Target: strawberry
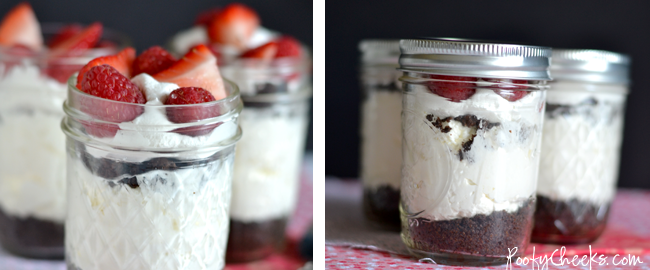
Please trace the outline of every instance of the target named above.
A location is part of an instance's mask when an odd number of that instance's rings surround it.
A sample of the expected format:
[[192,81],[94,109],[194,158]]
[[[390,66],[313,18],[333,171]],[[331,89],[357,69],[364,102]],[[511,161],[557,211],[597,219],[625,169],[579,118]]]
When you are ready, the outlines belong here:
[[[217,107],[212,106],[196,107],[179,106],[175,107],[167,107],[167,117],[171,122],[178,123],[187,123],[194,122],[209,118],[215,117],[219,115],[219,111]],[[165,102],[164,105],[179,105],[196,104],[210,102],[216,100],[210,92],[202,88],[196,87],[182,87],[171,92]],[[208,125],[175,129],[174,132],[191,136],[199,136],[208,134],[221,123],[217,123]]]
[[63,42],[79,33],[83,30],[82,26],[78,24],[70,24],[61,28],[55,36],[49,40],[48,45],[49,49],[55,47]]
[[194,25],[198,25],[209,26],[212,21],[216,16],[218,14],[221,12],[221,8],[217,7],[210,9],[202,12],[198,15],[195,22],[194,21]]
[[10,47],[16,45],[23,45],[35,51],[39,51],[43,47],[43,42],[41,34],[40,25],[31,7],[28,3],[20,3],[7,13],[0,24],[0,45]]
[[168,68],[154,75],[153,78],[160,82],[165,82],[174,83],[182,87],[200,87],[209,91],[217,100],[225,98],[226,94],[223,81],[217,66],[217,59],[211,52],[209,48],[202,44],[191,48],[186,55]]
[[243,58],[253,58],[257,59],[268,60],[273,59],[276,55],[278,51],[278,43],[272,41],[253,49],[247,51],[243,53],[240,57]]
[[[102,64],[91,68],[85,73],[82,81],[80,90],[88,94],[105,99],[129,103],[142,104],[146,103],[146,98],[140,89],[126,77],[113,67],[107,64]],[[84,99],[81,103],[81,110],[100,120],[118,123],[131,121],[140,115],[143,111],[142,107],[109,102],[103,100],[89,99]],[[86,123],[84,125],[88,133],[98,137],[113,137],[119,129],[118,125],[101,123]]]
[[146,73],[152,75],[160,72],[166,69],[172,65],[177,61],[172,55],[160,46],[155,46],[148,49],[139,55],[135,60],[132,65],[133,71],[133,76],[137,75],[141,73]]
[[286,35],[281,37],[276,40],[278,47],[277,53],[275,57],[277,58],[284,57],[300,57],[302,54],[302,48],[300,44],[297,40],[292,37]]
[[112,55],[100,57],[93,59],[80,70],[77,79],[77,88],[81,90],[81,83],[84,78],[85,73],[95,66],[106,64],[111,66],[121,73],[124,77],[131,78],[131,68],[133,61],[134,63],[135,55],[135,51],[132,47],[127,47],[116,55]]
[[89,49],[94,47],[97,43],[101,36],[103,31],[103,27],[101,23],[96,22],[83,29],[81,32],[80,32],[51,48],[51,53],[50,57],[53,58],[76,56],[81,55]]
[[492,90],[505,99],[511,102],[517,101],[527,95],[529,91],[524,91],[524,89],[528,89],[528,87],[521,84],[526,84],[529,82],[526,80],[518,80],[496,79],[484,79],[487,81],[495,83],[500,83],[490,86],[497,89]]
[[[446,98],[453,102],[459,102],[468,99],[477,91],[474,89],[475,85],[473,82],[477,81],[477,78],[473,77],[452,76],[442,75],[430,75],[431,79],[447,80],[449,81],[430,81],[428,84],[428,88],[434,93],[438,95]],[[448,82],[450,81],[462,81],[460,82]]]
[[227,6],[214,17],[207,30],[209,38],[213,43],[217,43],[234,46],[240,49],[244,49],[249,40],[260,23],[259,18],[255,11],[242,4],[234,3]]

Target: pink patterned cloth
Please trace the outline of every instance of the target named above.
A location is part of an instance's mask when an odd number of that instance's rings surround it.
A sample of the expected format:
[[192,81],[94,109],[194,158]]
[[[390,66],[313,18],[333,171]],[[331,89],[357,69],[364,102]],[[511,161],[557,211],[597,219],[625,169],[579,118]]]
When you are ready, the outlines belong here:
[[[326,251],[325,266],[329,269],[461,269],[463,268],[440,265],[419,261],[411,257],[401,240],[398,232],[392,232],[377,228],[365,220],[361,208],[362,187],[360,181],[343,181],[329,178],[326,182]],[[612,207],[607,228],[599,240],[591,244],[591,255],[597,253],[591,264],[591,269],[650,269],[650,191],[619,189]],[[540,268],[540,257],[549,256],[556,249],[560,250],[561,246],[532,243],[528,248],[526,254],[529,261],[532,257],[534,247],[536,263],[533,268],[532,262],[511,265],[513,269],[589,269],[588,258],[582,265],[578,262],[582,256],[590,254],[590,245],[567,245],[564,256],[568,261],[561,265],[559,257],[553,257],[553,262],[549,261],[546,268],[543,260]],[[507,269],[503,266],[488,267],[480,269]],[[580,256],[573,264],[570,262],[575,254]],[[637,261],[636,265],[630,265],[632,260]],[[605,259],[598,259],[602,254]],[[554,255],[559,256],[559,251]]]

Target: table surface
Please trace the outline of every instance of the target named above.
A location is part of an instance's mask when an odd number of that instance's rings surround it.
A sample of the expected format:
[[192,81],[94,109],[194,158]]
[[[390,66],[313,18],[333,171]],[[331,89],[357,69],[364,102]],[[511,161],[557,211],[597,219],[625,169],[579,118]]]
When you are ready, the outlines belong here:
[[[560,250],[562,246],[532,243],[527,249],[526,255],[530,260],[534,248],[536,261],[518,265],[515,260],[511,265],[511,269],[650,269],[650,191],[643,190],[619,189],[613,203],[607,227],[600,239],[591,244],[591,255],[597,253],[590,266],[587,259],[581,266],[579,259],[571,263],[574,255],[589,256],[589,245],[566,245],[565,265],[560,265],[560,259],[556,256],[547,265],[539,264],[540,256],[549,255],[556,249]],[[351,241],[342,241],[341,237],[346,237],[346,233],[336,231],[339,223],[343,223],[359,216],[363,219],[360,206],[362,187],[359,181],[343,181],[329,178],[326,182],[326,232],[325,265],[327,269],[461,269],[463,268],[440,265],[418,260],[405,253],[398,232],[379,231],[374,234],[368,234],[373,238],[362,244],[358,243],[359,237],[352,237]],[[488,267],[473,267],[473,269],[510,269],[507,265]],[[357,229],[380,230],[359,225]],[[342,214],[340,210],[332,210],[346,207],[348,213]],[[346,225],[345,231],[354,231],[353,226]],[[632,266],[630,258],[636,258],[637,263]],[[356,223],[365,223],[365,220],[352,220]],[[394,247],[395,243],[399,243],[400,247]],[[603,260],[598,259],[603,254]],[[358,236],[362,233],[354,233]]]
[[[280,254],[275,254],[264,260],[246,264],[228,264],[225,269],[228,270],[243,270],[264,269],[273,270],[298,269],[307,263],[297,255],[297,246],[302,237],[308,232],[311,227],[313,216],[313,169],[312,171],[313,160],[311,154],[306,155],[301,173],[301,181],[298,205],[290,221],[286,231],[287,237],[287,247],[284,253]],[[55,261],[27,259],[15,256],[0,248],[0,270],[65,270],[66,268],[64,261]]]

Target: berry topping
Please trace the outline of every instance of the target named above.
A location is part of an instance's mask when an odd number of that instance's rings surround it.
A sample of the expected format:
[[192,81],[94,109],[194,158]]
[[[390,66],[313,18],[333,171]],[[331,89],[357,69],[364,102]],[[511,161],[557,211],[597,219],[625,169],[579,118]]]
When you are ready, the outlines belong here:
[[82,26],[78,24],[70,24],[61,28],[55,36],[49,40],[48,45],[48,47],[52,48],[57,46],[59,45],[66,40],[71,38],[79,33],[83,30]]
[[267,60],[273,59],[276,55],[278,51],[278,45],[276,42],[272,41],[253,49],[247,51],[243,53],[240,57],[245,58],[251,58]]
[[112,55],[100,57],[96,58],[92,60],[81,69],[77,78],[77,88],[81,90],[81,83],[85,76],[85,73],[94,67],[105,64],[109,65],[115,69],[120,73],[127,78],[130,78],[132,73],[131,68],[133,62],[135,58],[135,51],[132,47],[127,47],[116,55]]
[[69,56],[78,56],[82,54],[89,49],[94,47],[98,42],[101,36],[103,31],[103,27],[101,23],[95,22],[84,29],[80,32],[72,36],[51,48],[51,57],[54,58]]
[[[167,109],[167,116],[170,121],[176,123],[184,123],[200,121],[201,120],[218,116],[219,112],[217,107],[171,107]],[[214,96],[208,91],[202,88],[196,87],[182,87],[171,92],[165,102],[164,105],[175,105],[196,104],[215,101]],[[182,128],[174,130],[175,132],[191,136],[197,136],[204,135],[209,133],[221,123],[201,126]]]
[[217,66],[217,60],[208,47],[204,45],[197,45],[188,51],[188,53],[170,67],[154,75],[153,78],[160,82],[165,82],[174,83],[182,87],[199,87],[207,90],[218,100],[227,97],[223,81]]
[[217,7],[210,9],[202,12],[198,15],[194,24],[197,25],[209,26],[212,21],[216,16],[218,14],[221,12],[221,8]]
[[278,46],[278,50],[275,58],[286,57],[297,57],[301,56],[302,52],[302,48],[300,44],[297,40],[292,37],[285,35],[276,40]]
[[43,43],[40,26],[32,9],[28,3],[20,3],[7,13],[0,24],[0,45],[10,47],[14,45],[23,45],[35,51],[41,50]]
[[[109,65],[103,64],[91,68],[85,74],[81,84],[81,91],[94,96],[115,101],[142,104],[146,103],[146,98],[139,88],[117,70]],[[100,100],[86,99],[82,103],[81,110],[101,120],[118,123],[122,122],[131,121],[140,115],[143,111],[142,107],[134,106],[123,104],[104,102]],[[99,137],[113,137],[119,129],[117,125],[101,123],[84,123],[87,132],[92,135]]]
[[241,49],[244,49],[249,40],[259,25],[260,21],[258,16],[255,11],[242,4],[234,3],[227,6],[220,12],[216,15],[208,27],[208,36],[212,42],[234,46]]
[[438,95],[446,98],[453,102],[459,102],[467,99],[471,97],[476,91],[474,82],[478,79],[474,77],[451,76],[443,75],[431,75],[431,79],[446,80],[448,81],[430,81],[428,84],[428,88],[434,93]]
[[524,85],[529,82],[526,80],[519,80],[497,79],[484,79],[487,81],[499,84],[495,84],[490,87],[495,88],[494,92],[510,102],[516,101],[522,98],[528,94],[528,91],[524,91],[524,89],[528,89],[528,87]]
[[141,73],[146,73],[152,75],[160,72],[166,69],[172,65],[177,61],[171,54],[164,49],[159,46],[155,46],[148,49],[142,53],[137,57],[133,63],[133,76],[137,75]]

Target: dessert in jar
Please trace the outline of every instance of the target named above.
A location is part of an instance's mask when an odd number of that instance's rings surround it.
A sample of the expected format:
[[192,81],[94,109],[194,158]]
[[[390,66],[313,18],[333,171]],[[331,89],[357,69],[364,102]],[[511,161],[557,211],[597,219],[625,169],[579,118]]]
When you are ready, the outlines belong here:
[[0,105],[0,241],[5,249],[17,255],[38,258],[63,258],[65,206],[65,138],[60,129],[60,122],[64,114],[61,106],[66,96],[66,80],[92,58],[117,52],[117,46],[127,42],[121,35],[104,29],[100,23],[94,23],[84,27],[77,24],[39,24],[29,4],[21,3],[7,13],[0,24],[0,100],[4,101]]
[[548,68],[551,49],[544,47],[489,43],[455,39],[409,39],[400,41],[401,54],[399,62],[403,75],[400,79],[403,84],[403,108],[402,112],[403,150],[400,209],[402,225],[401,238],[412,254],[420,258],[428,258],[440,264],[459,265],[493,265],[506,263],[508,257],[516,258],[522,255],[529,242],[533,222],[546,88],[546,81],[550,80]]
[[[264,258],[283,247],[288,218],[292,215],[297,204],[300,167],[305,143],[311,92],[310,72],[311,68],[311,57],[299,42],[290,36],[271,33],[259,26],[259,18],[255,11],[241,4],[231,4],[220,9],[200,15],[197,21],[204,22],[208,26],[195,26],[209,36],[199,41],[206,44],[225,58],[219,64],[223,76],[233,81],[239,86],[244,106],[240,116],[240,124],[244,132],[236,150],[233,180],[233,190],[230,217],[230,230],[226,258],[228,262],[246,262]],[[178,44],[184,37],[180,33],[171,44]],[[258,33],[267,33],[260,37]]]
[[538,242],[565,244],[585,243],[596,240],[604,230],[612,201],[615,195],[621,148],[626,96],[628,92],[630,59],[624,55],[606,51],[571,49],[554,49],[550,71],[554,80],[548,93],[544,124],[539,179],[537,191],[537,206],[532,240]]
[[367,218],[384,227],[399,230],[400,226],[399,209],[400,187],[402,156],[402,142],[401,119],[402,101],[401,84],[398,79],[402,73],[397,70],[399,54],[399,40],[362,40],[358,47],[362,51],[360,77],[362,89],[361,122],[361,164],[360,176],[363,182],[364,190],[363,201],[364,213]]
[[216,64],[216,58],[206,46],[199,45],[177,60],[162,48],[152,47],[136,57],[133,48],[126,48],[118,54],[92,60],[69,80],[68,97],[63,106],[66,114],[61,126],[67,137],[67,215],[65,223],[65,250],[68,269],[90,270],[109,269],[222,269],[225,264],[225,251],[227,243],[235,142],[242,136],[237,122],[242,105],[236,85],[222,79]]

